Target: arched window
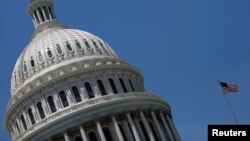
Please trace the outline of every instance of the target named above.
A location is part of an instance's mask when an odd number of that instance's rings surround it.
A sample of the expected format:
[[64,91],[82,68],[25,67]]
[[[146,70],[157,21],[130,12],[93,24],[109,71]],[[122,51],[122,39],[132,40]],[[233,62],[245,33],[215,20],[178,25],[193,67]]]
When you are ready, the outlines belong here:
[[20,134],[20,130],[17,122],[16,120],[15,124],[19,134]]
[[92,131],[88,133],[89,139],[91,141],[98,141],[98,139],[94,131]]
[[33,58],[31,56],[30,64],[32,68],[35,67],[35,63]]
[[43,9],[45,13],[47,20],[50,20],[49,14],[47,9],[44,5],[43,8]]
[[92,40],[92,42],[94,45],[97,50],[98,48],[98,47],[95,41]]
[[130,85],[132,89],[132,91],[136,91],[135,90],[132,83],[130,79],[128,79]]
[[52,113],[56,112],[57,110],[55,106],[55,104],[52,96],[49,96],[47,99]]
[[154,127],[153,126],[152,122],[150,121],[148,122],[152,131],[156,141],[160,141],[159,140]]
[[72,50],[72,48],[70,44],[68,43],[70,42],[66,42],[66,44],[67,50],[71,52]]
[[75,40],[77,49],[80,49],[78,50],[82,49],[81,45],[80,44],[77,40]]
[[114,93],[115,94],[119,93],[118,92],[114,82],[113,79],[109,78],[109,82]]
[[142,121],[139,121],[140,126],[143,132],[144,136],[146,140],[146,141],[150,141],[149,137],[146,130],[144,125]]
[[33,113],[31,108],[28,109],[28,114],[32,124],[33,126],[35,123],[35,121]]
[[61,55],[63,53],[61,47],[60,48],[59,44],[56,44],[57,47],[56,48],[58,54]]
[[51,58],[53,57],[51,50],[48,48],[47,53],[48,57]]
[[90,48],[90,46],[87,40],[84,39],[84,42],[87,48]]
[[99,43],[103,49],[105,48],[101,41],[99,39],[98,41]]
[[27,130],[27,126],[23,115],[21,115],[21,119],[24,129]]
[[81,137],[80,136],[76,136],[78,137],[75,137],[74,141],[83,141]]
[[120,130],[122,134],[124,141],[128,141],[126,137],[125,133],[121,124],[118,124]]
[[24,62],[23,65],[24,72],[26,73],[28,69],[27,66],[26,62]]
[[87,82],[84,84],[87,91],[88,96],[90,99],[95,97],[93,91],[89,82]]
[[38,59],[39,63],[42,63],[43,61],[43,57],[40,51],[38,53]]
[[102,95],[107,95],[107,93],[103,84],[101,80],[97,80],[97,83],[101,92]]
[[119,80],[123,89],[124,92],[127,93],[127,90],[125,86],[124,82],[122,78],[119,78]]
[[103,132],[105,137],[107,141],[113,141],[113,139],[110,131],[108,127],[103,127],[102,130],[103,128]]
[[73,94],[75,99],[77,103],[82,101],[81,98],[80,94],[77,87],[75,86],[73,86],[72,89]]
[[37,108],[40,116],[42,120],[45,116],[44,111],[42,105],[42,103],[40,102],[37,103]]
[[68,101],[66,95],[64,91],[60,91],[59,94],[61,101],[63,105],[63,107],[65,107],[69,106]]

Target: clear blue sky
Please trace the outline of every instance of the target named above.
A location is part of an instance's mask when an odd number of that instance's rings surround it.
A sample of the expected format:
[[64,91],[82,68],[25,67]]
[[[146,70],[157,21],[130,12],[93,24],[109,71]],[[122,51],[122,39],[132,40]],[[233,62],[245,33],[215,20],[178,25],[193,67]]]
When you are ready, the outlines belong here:
[[[148,91],[156,93],[168,101],[172,107],[174,120],[181,136],[184,141],[203,141],[207,140],[207,124],[236,124],[223,96],[219,85],[216,80],[218,78],[229,83],[234,83],[238,84],[240,88],[240,92],[236,94],[228,94],[228,98],[232,104],[241,124],[250,124],[250,54],[250,0],[101,0],[76,0],[72,1],[66,0],[57,0],[55,3],[55,9],[57,17],[61,22],[73,28],[85,30],[90,32],[100,37],[109,43],[119,56],[138,68],[143,72],[145,79],[145,86]],[[0,75],[1,82],[0,115],[1,122],[0,131],[0,141],[10,141],[10,137],[3,127],[3,118],[7,103],[10,98],[10,79],[12,70],[18,57],[26,45],[30,40],[33,30],[33,25],[31,19],[25,10],[30,0],[0,0],[0,46],[1,50],[0,55],[0,64],[1,68]]]

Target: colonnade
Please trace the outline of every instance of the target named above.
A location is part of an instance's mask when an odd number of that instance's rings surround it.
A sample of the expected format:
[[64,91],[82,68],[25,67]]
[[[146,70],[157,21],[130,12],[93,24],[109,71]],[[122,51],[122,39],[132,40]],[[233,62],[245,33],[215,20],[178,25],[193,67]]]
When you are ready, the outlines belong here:
[[[108,126],[100,120],[94,120],[94,125],[90,128],[85,128],[84,125],[86,123],[82,123],[78,128],[80,134],[76,134],[76,136],[70,136],[67,132],[70,128],[59,134],[63,134],[64,141],[117,141],[115,140],[122,141],[179,141],[181,140],[178,134],[172,119],[169,114],[165,112],[159,111],[161,112],[151,110],[149,111],[138,111],[140,112],[135,111],[123,113],[121,119],[121,116],[111,115],[109,125],[108,127],[109,131],[104,133],[104,128]],[[51,136],[47,141],[53,141]],[[143,126],[140,124],[135,124],[138,122],[142,122]],[[149,122],[153,123],[151,127],[149,124]]]

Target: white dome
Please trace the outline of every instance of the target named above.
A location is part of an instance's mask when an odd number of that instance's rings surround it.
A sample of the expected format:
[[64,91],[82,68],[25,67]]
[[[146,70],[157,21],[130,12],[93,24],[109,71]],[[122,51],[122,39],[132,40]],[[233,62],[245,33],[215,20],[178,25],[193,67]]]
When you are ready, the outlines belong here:
[[17,62],[13,71],[11,82],[11,88],[12,96],[14,96],[19,88],[28,80],[33,76],[37,74],[42,73],[51,67],[55,67],[59,64],[64,64],[68,61],[78,58],[82,61],[86,59],[95,58],[102,58],[107,57],[112,58],[116,58],[116,54],[114,52],[107,43],[106,43],[101,39],[90,33],[84,31],[72,29],[66,29],[59,26],[56,26],[52,28],[48,28],[37,33],[31,41],[24,50],[17,61]]
[[161,98],[151,93],[146,92],[144,86],[144,79],[140,71],[128,64],[126,61],[119,59],[109,45],[99,38],[87,32],[68,28],[57,22],[53,10],[53,0],[32,0],[28,8],[30,14],[35,26],[35,32],[30,42],[19,57],[14,69],[11,82],[12,97],[8,105],[4,123],[6,128],[11,134],[13,141],[60,141],[58,140],[73,141],[100,140],[104,141],[119,140],[119,141],[132,140],[140,141],[145,140],[172,140],[179,141],[181,140],[175,128],[171,114],[171,107]]

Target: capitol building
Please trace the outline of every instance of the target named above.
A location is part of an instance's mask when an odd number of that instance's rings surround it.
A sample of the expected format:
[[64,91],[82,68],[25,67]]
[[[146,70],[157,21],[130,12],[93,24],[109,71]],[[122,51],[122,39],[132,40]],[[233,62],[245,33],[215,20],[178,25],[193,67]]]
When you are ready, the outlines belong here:
[[12,141],[180,141],[180,138],[173,122],[170,105],[160,97],[144,90],[144,79],[142,73],[137,69],[118,57],[109,45],[102,39],[88,32],[70,28],[58,22],[55,15],[53,6],[54,0],[31,0],[28,8],[28,12],[31,16],[35,27],[34,33],[30,42],[24,49],[17,61],[12,74],[11,83],[11,99],[8,104],[4,123],[7,130],[11,133]]

